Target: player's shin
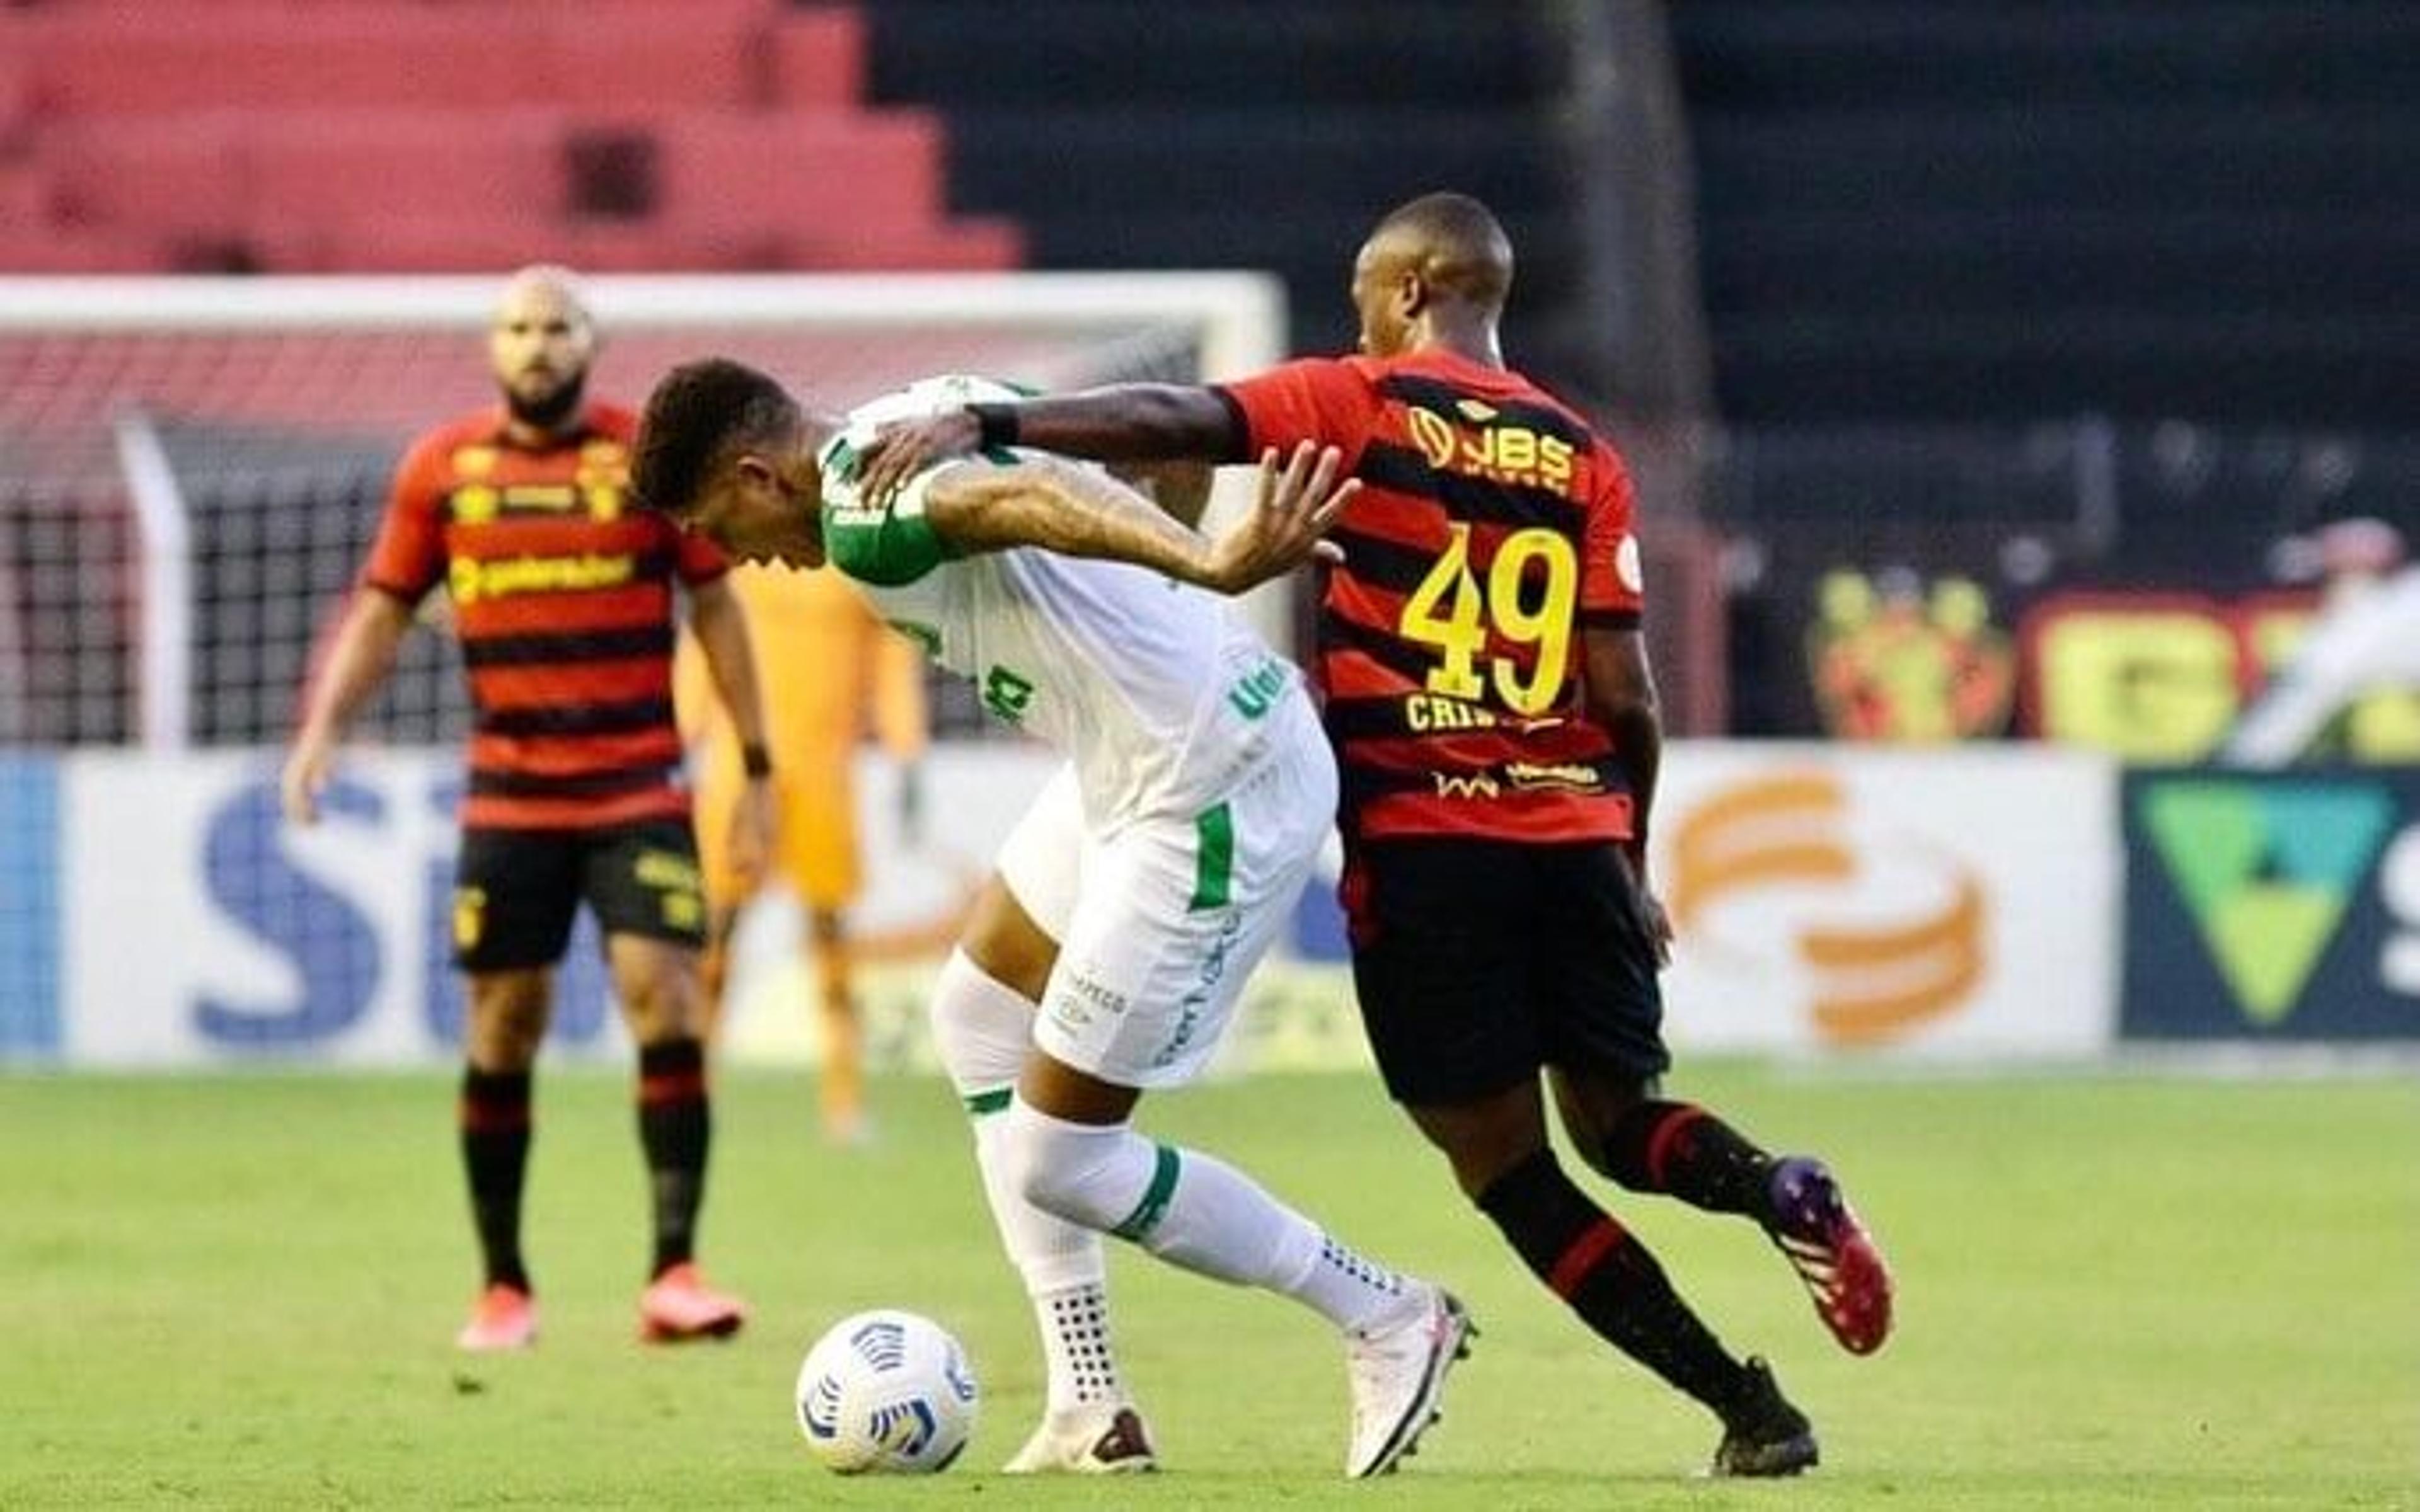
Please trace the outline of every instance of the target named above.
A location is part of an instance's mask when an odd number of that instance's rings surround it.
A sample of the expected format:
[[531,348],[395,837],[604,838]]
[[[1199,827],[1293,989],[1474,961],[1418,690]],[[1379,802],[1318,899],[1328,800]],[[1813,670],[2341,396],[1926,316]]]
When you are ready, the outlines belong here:
[[1017,1190],[1006,1147],[1007,1115],[1016,1078],[1030,1042],[1032,1004],[985,974],[961,952],[954,951],[939,972],[931,1004],[931,1019],[941,1059],[968,1110],[985,1196],[1004,1251],[1018,1272],[1033,1306],[1048,1373],[1047,1409],[1052,1414],[1126,1399],[1113,1345],[1106,1285],[1106,1254],[1100,1234],[1034,1207]]
[[1767,1189],[1774,1165],[1771,1157],[1726,1122],[1698,1105],[1644,1099],[1631,1105],[1608,1129],[1601,1148],[1603,1168],[1626,1189],[1668,1195],[1703,1210],[1766,1218],[1770,1205]]
[[1661,1266],[1640,1242],[1588,1198],[1561,1168],[1551,1150],[1541,1149],[1491,1182],[1477,1201],[1539,1278],[1566,1302],[1592,1331],[1714,1412],[1726,1415],[1750,1384],[1750,1377],[1673,1289]]
[[1087,1126],[1050,1117],[1018,1100],[1012,1104],[1007,1136],[1023,1190],[1039,1204],[1084,1225],[1126,1239],[1181,1268],[1230,1283],[1257,1287],[1293,1297],[1345,1330],[1357,1330],[1406,1306],[1405,1279],[1346,1247],[1235,1168],[1198,1150],[1155,1143],[1124,1125]]

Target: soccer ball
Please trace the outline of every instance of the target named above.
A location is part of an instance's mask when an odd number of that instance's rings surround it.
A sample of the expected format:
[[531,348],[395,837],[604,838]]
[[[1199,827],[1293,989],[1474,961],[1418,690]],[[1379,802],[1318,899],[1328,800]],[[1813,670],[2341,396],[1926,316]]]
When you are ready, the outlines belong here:
[[947,1468],[965,1448],[978,1416],[978,1386],[963,1349],[948,1331],[923,1315],[885,1308],[860,1313],[838,1321],[812,1346],[802,1364],[796,1385],[797,1420],[815,1458],[835,1473],[934,1473]]

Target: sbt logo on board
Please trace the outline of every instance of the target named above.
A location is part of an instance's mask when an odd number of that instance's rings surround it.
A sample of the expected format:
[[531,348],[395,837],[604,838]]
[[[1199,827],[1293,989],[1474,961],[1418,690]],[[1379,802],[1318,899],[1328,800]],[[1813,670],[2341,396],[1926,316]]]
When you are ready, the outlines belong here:
[[[204,819],[201,845],[210,955],[238,955],[260,964],[250,970],[201,974],[189,990],[191,1028],[212,1046],[233,1053],[307,1054],[371,1041],[398,1053],[458,1046],[464,1031],[464,993],[450,958],[458,778],[448,768],[442,777],[406,766],[401,780],[377,784],[339,777],[322,795],[319,824],[305,831],[285,822],[273,781],[251,781],[215,803]],[[592,925],[583,918],[557,974],[551,1040],[574,1044],[599,1042],[611,1028],[607,983]]]
[[[2203,1034],[2233,1029],[2323,1038],[2420,1038],[2420,780],[2246,776],[2139,777],[2129,803],[2129,827],[2136,841],[2126,1000],[2129,1030]],[[2225,1001],[2210,1004],[2196,989],[2214,974]],[[2179,913],[2196,949],[2179,949]]]

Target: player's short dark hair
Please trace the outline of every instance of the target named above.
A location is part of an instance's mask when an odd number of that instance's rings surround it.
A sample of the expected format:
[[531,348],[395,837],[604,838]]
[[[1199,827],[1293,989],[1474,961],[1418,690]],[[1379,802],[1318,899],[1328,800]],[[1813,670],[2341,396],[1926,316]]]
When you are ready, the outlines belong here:
[[680,364],[663,377],[647,397],[633,451],[629,487],[636,506],[677,517],[688,512],[716,468],[735,448],[777,440],[799,424],[799,407],[776,379],[754,368],[728,359],[713,358]]

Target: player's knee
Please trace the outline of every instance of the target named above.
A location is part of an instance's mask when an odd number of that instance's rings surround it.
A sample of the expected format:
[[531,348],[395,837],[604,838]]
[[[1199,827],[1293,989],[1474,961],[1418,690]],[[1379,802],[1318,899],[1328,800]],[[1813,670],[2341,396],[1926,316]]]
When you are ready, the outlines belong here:
[[1016,1079],[1031,1042],[1033,1008],[1030,1001],[984,972],[961,951],[953,950],[938,975],[928,1009],[939,1057],[961,1096],[1007,1086]]
[[1071,1123],[1038,1112],[1019,1099],[1008,1110],[1007,1176],[1016,1190],[1035,1208],[1084,1227],[1104,1231],[1123,1220],[1133,1205],[1132,1181],[1125,1179],[1126,1147],[1135,1137],[1125,1125],[1094,1126]]

